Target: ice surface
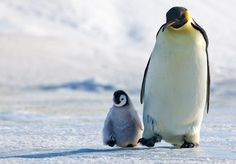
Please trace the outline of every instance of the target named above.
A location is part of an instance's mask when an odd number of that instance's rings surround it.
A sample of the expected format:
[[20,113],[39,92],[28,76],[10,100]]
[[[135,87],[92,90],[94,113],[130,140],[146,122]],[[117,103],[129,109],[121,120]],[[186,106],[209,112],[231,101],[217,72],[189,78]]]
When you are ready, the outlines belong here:
[[[194,2],[154,0],[143,1],[105,0],[94,1],[90,0],[83,1],[67,0],[50,1],[46,0],[0,0],[0,163],[130,163],[236,163],[236,77],[235,36],[236,30],[234,21],[236,17],[234,10],[236,2],[232,1],[223,1],[203,0]],[[192,16],[206,31],[209,37],[209,53],[212,83],[210,112],[205,117],[202,128],[200,148],[194,149],[174,149],[167,143],[163,142],[152,148],[148,148],[141,146],[134,148],[111,148],[103,145],[101,131],[106,114],[111,104],[112,91],[116,89],[125,89],[130,94],[141,118],[142,116],[142,108],[138,99],[144,69],[155,42],[155,36],[158,29],[165,21],[165,12],[174,5],[182,5],[189,9]]]
[[[204,122],[202,127],[200,147],[195,149],[175,149],[170,145],[164,142],[158,144],[153,148],[148,148],[140,145],[135,148],[119,148],[117,147],[111,148],[102,144],[102,129],[105,117],[111,102],[111,93],[107,92],[94,93],[61,90],[53,92],[44,92],[40,91],[34,92],[30,91],[18,92],[14,93],[14,98],[6,93],[1,95],[0,124],[0,163],[96,163],[155,163],[229,163],[236,163],[236,110],[231,106],[219,107],[212,107],[209,114],[205,116]],[[131,95],[141,117],[142,112],[141,107],[138,102],[138,97],[132,94]]]

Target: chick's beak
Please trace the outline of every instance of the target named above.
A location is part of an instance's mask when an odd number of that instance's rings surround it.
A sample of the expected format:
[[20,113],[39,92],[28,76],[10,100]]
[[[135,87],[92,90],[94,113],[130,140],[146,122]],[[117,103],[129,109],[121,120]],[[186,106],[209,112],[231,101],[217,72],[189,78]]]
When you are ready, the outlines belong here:
[[113,97],[113,101],[114,103],[119,104],[120,102],[119,98],[115,97]]

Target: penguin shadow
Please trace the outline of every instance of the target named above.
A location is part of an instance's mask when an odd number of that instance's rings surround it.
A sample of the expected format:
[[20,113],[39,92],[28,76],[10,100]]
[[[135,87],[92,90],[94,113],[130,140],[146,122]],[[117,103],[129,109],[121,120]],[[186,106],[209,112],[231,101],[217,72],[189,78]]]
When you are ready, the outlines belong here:
[[62,157],[74,155],[86,154],[95,153],[110,153],[114,152],[131,151],[139,151],[155,149],[163,148],[164,149],[175,149],[172,147],[166,147],[162,146],[164,147],[154,147],[150,148],[146,147],[128,148],[118,148],[103,149],[99,149],[85,148],[74,150],[61,151],[57,152],[53,151],[55,152],[38,153],[32,154],[25,154],[21,155],[7,156],[0,157],[0,159],[18,158],[38,159],[49,158]]

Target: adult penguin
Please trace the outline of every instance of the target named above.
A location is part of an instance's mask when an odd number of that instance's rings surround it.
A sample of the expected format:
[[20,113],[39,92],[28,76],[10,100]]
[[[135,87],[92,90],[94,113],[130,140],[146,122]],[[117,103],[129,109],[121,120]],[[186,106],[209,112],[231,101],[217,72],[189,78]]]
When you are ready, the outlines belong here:
[[199,145],[200,135],[200,130],[204,112],[209,110],[210,84],[210,76],[207,47],[208,49],[208,39],[205,31],[193,19],[186,8],[182,7],[173,7],[166,13],[166,24],[162,25],[156,36],[156,42],[150,58],[145,70],[142,84],[141,95],[141,103],[144,103],[143,116],[144,130],[143,137],[138,141],[149,147],[154,146],[155,142],[160,142],[162,139],[180,148],[191,148]]

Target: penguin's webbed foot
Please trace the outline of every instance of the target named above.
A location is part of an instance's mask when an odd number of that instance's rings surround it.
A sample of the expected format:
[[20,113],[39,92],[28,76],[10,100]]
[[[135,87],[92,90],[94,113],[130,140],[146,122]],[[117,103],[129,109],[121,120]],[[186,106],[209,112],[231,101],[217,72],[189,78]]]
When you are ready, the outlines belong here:
[[134,145],[130,144],[129,144],[125,147],[134,147]]
[[111,147],[113,147],[116,143],[116,141],[114,140],[109,140],[109,142],[108,140],[106,144],[110,146]]
[[109,139],[105,144],[111,146],[109,147],[113,147],[116,143],[116,140],[114,136],[112,134]]
[[152,138],[148,139],[143,138],[139,139],[138,143],[142,143],[141,144],[146,146],[149,147],[153,147],[155,145],[155,141],[153,140],[153,136]]
[[180,148],[191,148],[198,147],[200,145],[198,144],[191,143],[184,141],[184,142],[183,146],[182,144]]
[[148,139],[143,138],[139,139],[138,143],[142,143],[141,144],[146,146],[149,147],[153,147],[154,146],[156,142],[160,142],[162,138],[161,137],[160,135],[156,135]]

